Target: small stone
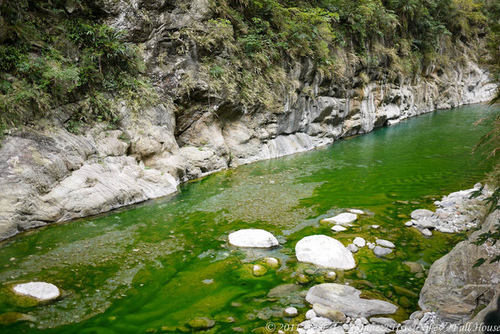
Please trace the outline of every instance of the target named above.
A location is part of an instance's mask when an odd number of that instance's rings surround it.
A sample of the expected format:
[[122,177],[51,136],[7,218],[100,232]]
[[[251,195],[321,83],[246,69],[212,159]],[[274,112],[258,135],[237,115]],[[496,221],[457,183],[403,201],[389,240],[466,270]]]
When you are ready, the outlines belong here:
[[297,283],[302,284],[306,284],[310,282],[311,282],[311,278],[306,275],[299,273],[296,278]]
[[275,258],[271,257],[267,257],[269,258],[265,258],[264,260],[266,264],[267,265],[271,268],[278,268],[279,266],[279,260]]
[[334,271],[331,271],[326,274],[326,279],[332,281],[334,281],[335,280],[337,275]]
[[339,225],[336,225],[331,228],[333,230],[331,231],[338,232],[339,232],[347,230],[348,229],[344,227]]
[[377,239],[376,241],[377,245],[388,248],[395,248],[395,246],[392,242],[385,240],[381,239]]
[[370,250],[373,250],[375,248],[375,244],[374,244],[370,242],[368,242],[367,245]]
[[377,229],[380,228],[380,225],[379,225],[373,224],[375,225],[371,225],[371,226],[373,229]]
[[297,309],[294,307],[289,307],[284,310],[284,315],[287,317],[295,317],[299,314]]
[[423,235],[428,237],[432,236],[432,233],[429,229],[425,228],[427,229],[423,229],[421,232]]
[[315,311],[312,309],[311,309],[307,311],[305,315],[306,319],[310,320],[311,319],[316,317],[317,316]]
[[215,326],[216,322],[214,320],[204,317],[199,317],[191,320],[186,324],[191,328],[195,330],[202,330],[209,329]]
[[352,213],[343,213],[338,215],[331,218],[323,219],[324,222],[333,223],[340,225],[347,225],[357,220],[357,215]]
[[390,329],[395,330],[397,325],[397,322],[393,319],[389,318],[377,317],[372,317],[369,321],[373,324],[382,325]]
[[379,246],[377,246],[373,248],[373,250],[374,254],[379,257],[387,255],[391,253],[392,253],[392,249]]
[[360,248],[364,247],[366,245],[366,241],[365,239],[360,237],[356,237],[353,242],[353,244]]
[[353,244],[349,244],[346,248],[351,252],[354,253],[358,252],[358,248],[357,246]]
[[423,271],[423,265],[417,262],[412,262],[406,261],[408,262],[403,262],[403,266],[412,273],[419,273]]
[[338,310],[333,309],[323,305],[316,303],[314,305],[313,303],[313,308],[314,312],[318,315],[329,319],[335,322],[342,322],[342,323],[346,321],[346,317],[345,314]]
[[413,226],[413,222],[411,221],[407,221],[405,224],[405,226],[409,227]]
[[411,214],[411,218],[417,220],[427,218],[431,218],[434,213],[432,211],[425,209],[416,209],[418,210],[414,210]]
[[252,271],[254,276],[258,277],[262,276],[266,274],[267,270],[265,267],[258,264],[256,264],[255,266],[254,264]]
[[357,209],[349,209],[348,211],[351,213],[359,215],[363,215],[365,212],[361,210]]

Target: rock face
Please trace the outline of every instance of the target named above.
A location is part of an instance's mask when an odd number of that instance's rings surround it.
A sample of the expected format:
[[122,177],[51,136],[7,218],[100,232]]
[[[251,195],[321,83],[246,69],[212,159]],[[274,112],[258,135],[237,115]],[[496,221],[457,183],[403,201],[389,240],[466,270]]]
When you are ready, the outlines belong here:
[[270,248],[278,246],[279,244],[278,240],[270,233],[264,230],[260,229],[245,229],[235,232],[231,233],[229,236],[229,243],[234,246],[240,247],[253,248]]
[[349,317],[354,318],[367,317],[380,314],[392,314],[396,312],[397,306],[385,301],[377,300],[371,300],[360,298],[361,291],[349,286],[332,283],[324,283],[313,287],[307,292],[306,300],[311,304],[319,304],[330,309],[339,311]]
[[352,254],[340,241],[324,235],[312,235],[314,236],[309,236],[302,239],[297,243],[295,248],[297,259],[301,262],[306,262],[329,268],[346,269],[353,269],[356,265]]
[[[496,211],[487,218],[480,230],[473,233],[469,240],[463,241],[456,245],[451,252],[435,262],[431,267],[427,278],[420,294],[419,305],[422,310],[436,311],[434,322],[450,322],[456,324],[463,324],[470,320],[476,310],[490,304],[490,309],[495,307],[500,289],[500,277],[499,262],[493,263],[486,262],[477,268],[473,268],[477,259],[482,258],[491,259],[500,254],[500,244],[485,243],[479,247],[471,243],[482,233],[494,230],[494,226],[500,217],[500,212]],[[484,313],[480,313],[477,317],[484,316]]]
[[[405,119],[435,110],[489,100],[496,87],[489,83],[488,73],[480,68],[465,55],[463,65],[444,71],[427,68],[425,77],[403,77],[390,81],[385,77],[372,76],[361,88],[356,73],[365,73],[363,62],[354,62],[341,76],[353,79],[336,81],[327,79],[311,60],[305,58],[290,65],[285,78],[297,88],[291,93],[281,93],[282,109],[271,111],[260,105],[247,106],[237,99],[215,96],[210,92],[209,83],[199,80],[190,83],[188,78],[197,78],[200,71],[198,47],[196,40],[186,40],[182,48],[175,44],[181,41],[173,37],[181,31],[203,31],[212,14],[208,0],[182,1],[166,5],[162,2],[140,1],[131,6],[127,0],[93,2],[109,26],[128,33],[129,41],[140,45],[151,81],[159,93],[161,102],[140,109],[140,117],[122,100],[110,98],[110,102],[121,120],[117,129],[108,130],[101,126],[78,135],[71,134],[64,130],[65,122],[82,106],[77,102],[59,107],[54,119],[44,121],[49,125],[15,131],[3,139],[0,151],[0,239],[5,239],[21,231],[55,222],[88,216],[175,192],[177,184],[221,169],[309,150],[345,137],[369,132],[378,127],[393,124]],[[180,95],[178,87],[193,84],[192,96]],[[176,51],[186,48],[181,54]]]
[[60,290],[54,285],[50,283],[40,282],[31,282],[15,285],[13,289],[16,293],[26,296],[32,297],[37,299],[41,301],[48,301],[56,299],[60,296]]

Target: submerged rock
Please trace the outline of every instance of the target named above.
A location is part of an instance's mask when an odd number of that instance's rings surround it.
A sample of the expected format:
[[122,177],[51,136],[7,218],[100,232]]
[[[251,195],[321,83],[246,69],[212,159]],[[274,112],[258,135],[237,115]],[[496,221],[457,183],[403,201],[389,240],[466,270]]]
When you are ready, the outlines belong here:
[[34,322],[37,320],[34,316],[22,313],[14,312],[6,312],[8,313],[1,314],[0,317],[0,325],[9,325],[18,322],[24,322],[22,321],[30,322]]
[[358,248],[355,244],[349,244],[347,247],[347,248],[350,252],[354,253],[358,252],[359,249]]
[[209,329],[215,326],[216,322],[214,320],[204,317],[198,317],[189,321],[187,324],[189,327],[195,330],[202,330]]
[[379,300],[371,300],[360,298],[361,291],[349,286],[332,283],[324,283],[313,287],[307,292],[306,300],[311,304],[318,304],[342,312],[347,316],[353,318],[367,317],[378,314],[392,314],[396,312],[397,306],[385,301]]
[[356,265],[352,254],[342,243],[335,239],[324,235],[312,235],[314,236],[309,236],[302,239],[297,243],[295,248],[298,261],[310,263],[329,268],[346,269],[353,269]]
[[426,218],[430,218],[432,217],[434,213],[432,211],[425,209],[416,209],[418,210],[414,210],[411,214],[411,218],[417,220],[423,219]]
[[229,243],[234,246],[240,247],[253,248],[270,248],[275,247],[279,245],[279,243],[275,236],[271,234],[271,233],[261,229],[243,229],[238,231],[234,232],[229,235]]
[[60,295],[60,291],[58,287],[50,283],[42,282],[31,282],[27,283],[19,284],[14,286],[13,290],[18,294],[34,298],[41,301],[48,301],[57,299]]
[[257,264],[253,266],[252,271],[253,275],[257,277],[259,277],[265,275],[267,273],[267,269],[265,267],[258,264]]
[[327,222],[331,223],[332,222],[338,225],[347,225],[357,220],[357,215],[353,213],[343,213],[338,215],[331,218],[323,219],[323,222]]
[[392,249],[379,246],[375,246],[373,249],[374,254],[379,257],[382,257],[387,255],[391,253],[392,253]]

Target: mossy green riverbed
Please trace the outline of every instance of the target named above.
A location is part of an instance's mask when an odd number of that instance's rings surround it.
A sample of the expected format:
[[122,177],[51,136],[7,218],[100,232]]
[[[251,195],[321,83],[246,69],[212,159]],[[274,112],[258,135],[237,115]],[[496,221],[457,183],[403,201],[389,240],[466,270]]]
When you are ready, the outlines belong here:
[[[436,233],[430,238],[423,237],[416,229],[403,226],[412,210],[419,208],[434,208],[433,202],[448,193],[467,188],[484,179],[491,166],[481,155],[471,156],[472,147],[488,129],[487,123],[474,126],[476,121],[492,113],[493,109],[476,105],[426,115],[405,121],[395,126],[378,129],[370,134],[339,141],[328,147],[297,155],[256,163],[217,173],[181,186],[178,194],[100,216],[47,227],[25,233],[3,243],[0,248],[0,313],[17,312],[29,315],[29,321],[0,325],[0,333],[103,333],[190,332],[187,322],[197,317],[211,318],[217,322],[207,333],[251,332],[271,321],[279,326],[300,321],[308,307],[304,299],[306,290],[313,285],[327,280],[328,269],[297,263],[294,251],[296,242],[307,235],[322,234],[335,237],[347,246],[358,235],[372,242],[377,238],[388,239],[397,245],[391,259],[377,258],[366,246],[354,255],[358,267],[348,271],[337,270],[336,283],[347,283],[363,291],[366,296],[386,300],[401,306],[395,318],[400,320],[417,309],[418,294],[430,264],[450,250],[463,236]],[[63,297],[51,304],[36,307],[22,306],[7,293],[9,284],[31,280],[51,282],[65,291]],[[227,242],[228,233],[244,228],[264,228],[280,239],[280,247],[270,250],[248,250],[231,247]],[[335,233],[319,220],[354,207],[368,212],[346,231]],[[265,274],[258,277],[252,274],[253,264],[262,264],[265,257],[274,257],[280,260],[279,269],[268,266]],[[403,265],[404,261],[420,262],[424,267],[424,273],[412,273]],[[293,320],[282,317],[287,306],[296,306],[302,315]]]

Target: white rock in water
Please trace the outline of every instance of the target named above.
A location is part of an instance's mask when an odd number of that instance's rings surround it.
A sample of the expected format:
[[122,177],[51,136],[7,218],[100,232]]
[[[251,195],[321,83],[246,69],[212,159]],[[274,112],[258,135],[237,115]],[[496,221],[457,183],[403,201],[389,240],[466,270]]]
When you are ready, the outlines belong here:
[[316,317],[317,316],[314,310],[312,309],[311,309],[307,311],[305,316],[308,320]]
[[427,218],[431,218],[434,213],[432,211],[425,209],[416,209],[418,210],[414,210],[411,214],[411,218],[417,220]]
[[366,245],[366,241],[365,239],[360,237],[356,237],[353,242],[353,244],[360,248],[365,246]]
[[284,315],[287,317],[294,317],[298,315],[298,310],[294,307],[289,307],[284,310]]
[[353,318],[367,317],[378,314],[392,314],[396,312],[397,308],[396,306],[388,302],[380,300],[371,300],[360,298],[361,291],[349,286],[332,283],[324,283],[311,287],[307,294],[306,299],[312,305],[317,303],[332,309],[337,310],[343,313],[347,316]]
[[432,232],[428,229],[424,229],[420,232],[425,236],[429,236],[428,237],[432,236]]
[[244,229],[231,233],[229,236],[229,244],[239,247],[256,248],[270,248],[278,246],[279,244],[278,240],[270,233],[264,230],[260,229]]
[[409,221],[405,223],[405,226],[409,227],[413,226],[413,222],[411,221]]
[[347,247],[347,248],[350,252],[354,253],[358,252],[359,249],[358,248],[355,244],[349,244]]
[[392,242],[382,239],[377,239],[376,241],[377,245],[384,247],[391,248],[395,248],[395,246]]
[[333,230],[331,231],[338,232],[339,232],[347,230],[345,227],[338,225],[333,226],[331,229]]
[[340,214],[331,218],[325,219],[322,221],[327,222],[332,222],[339,225],[347,225],[353,222],[357,219],[357,215],[352,213],[343,213],[341,214]]
[[324,267],[342,269],[353,269],[356,265],[352,254],[342,243],[335,239],[324,235],[312,235],[314,236],[309,236],[302,239],[297,243],[295,248],[298,261],[303,262],[312,263]]
[[351,213],[356,214],[363,215],[364,213],[364,211],[357,209],[349,209],[348,211]]
[[392,249],[379,246],[377,246],[373,248],[373,251],[376,256],[384,256],[389,254],[392,253]]
[[27,283],[19,284],[14,287],[14,291],[20,294],[33,297],[42,300],[52,300],[58,298],[60,295],[60,290],[54,285],[50,283],[42,282],[31,282]]

